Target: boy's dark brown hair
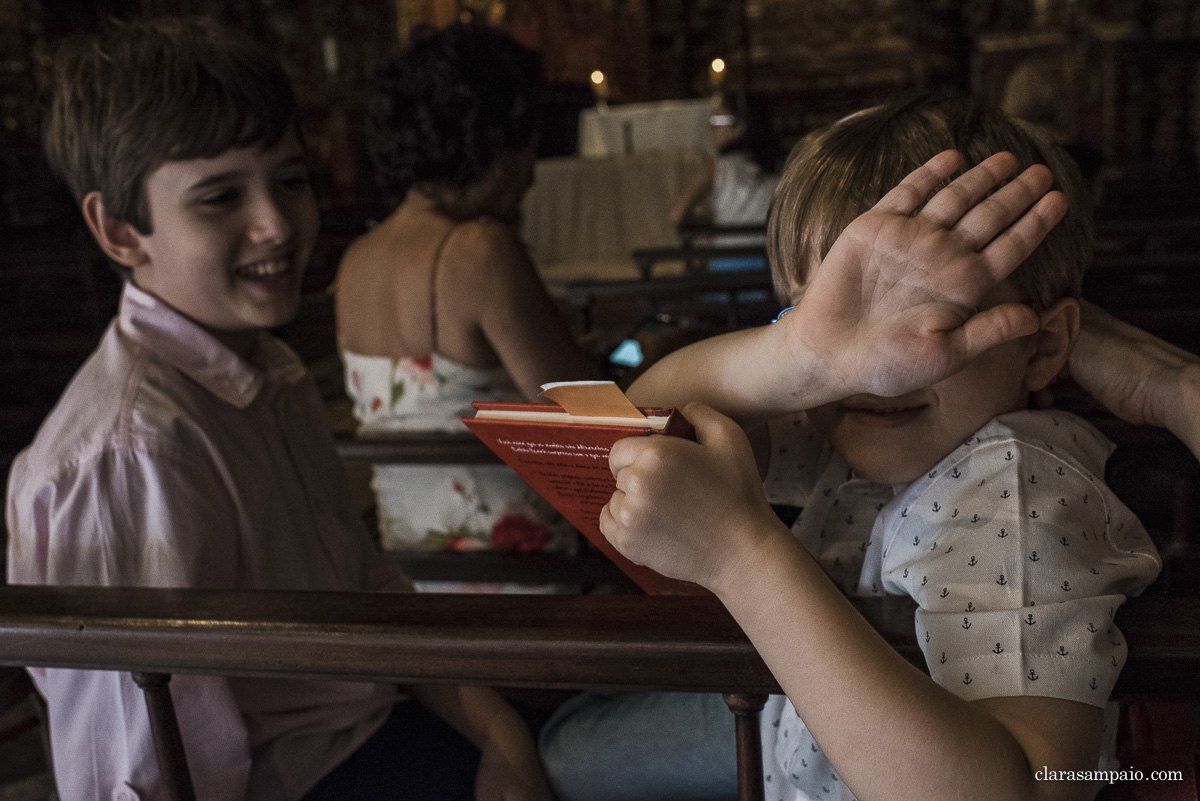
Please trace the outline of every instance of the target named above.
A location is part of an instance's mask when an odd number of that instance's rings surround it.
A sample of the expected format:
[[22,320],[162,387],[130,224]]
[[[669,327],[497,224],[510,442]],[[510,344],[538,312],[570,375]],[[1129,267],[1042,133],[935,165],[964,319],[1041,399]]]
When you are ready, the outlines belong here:
[[923,94],[908,99],[870,108],[850,115],[804,138],[792,152],[777,187],[768,222],[767,245],[777,293],[783,300],[806,282],[809,270],[823,259],[845,226],[880,200],[891,188],[937,153],[953,148],[964,154],[964,171],[1002,150],[1014,153],[1022,170],[1038,162],[1047,166],[1054,176],[1054,187],[1064,192],[1070,204],[1067,214],[1011,277],[1022,300],[1040,312],[1064,297],[1077,297],[1093,252],[1092,208],[1089,193],[1072,159],[1043,131],[965,95]]
[[68,39],[57,49],[51,65],[51,93],[43,130],[43,146],[52,168],[65,181],[79,202],[91,191],[100,191],[107,216],[132,224],[142,234],[152,233],[144,187],[146,177],[165,162],[215,157],[231,149],[259,145],[271,148],[298,121],[297,103],[289,79],[270,50],[246,36],[201,17],[166,17],[134,22],[111,22],[99,33]]

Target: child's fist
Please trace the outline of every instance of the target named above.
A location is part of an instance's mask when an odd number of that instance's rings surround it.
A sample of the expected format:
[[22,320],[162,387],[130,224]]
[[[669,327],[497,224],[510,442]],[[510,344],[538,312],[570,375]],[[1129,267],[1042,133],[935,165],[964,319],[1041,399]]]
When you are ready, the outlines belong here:
[[697,442],[675,437],[632,437],[617,442],[610,452],[610,466],[618,487],[600,515],[600,529],[619,551],[635,562],[672,577],[692,581],[716,590],[723,576],[765,533],[782,527],[767,501],[750,444],[740,426],[704,404],[692,403],[682,410],[696,430]]

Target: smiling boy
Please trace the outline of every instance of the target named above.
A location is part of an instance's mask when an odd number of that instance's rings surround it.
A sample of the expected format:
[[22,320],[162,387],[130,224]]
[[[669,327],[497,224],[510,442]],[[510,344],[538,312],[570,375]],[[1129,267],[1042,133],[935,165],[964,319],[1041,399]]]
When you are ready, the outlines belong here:
[[135,272],[137,286],[198,321],[242,356],[247,356],[259,329],[274,328],[293,319],[299,307],[301,282],[318,230],[318,217],[304,155],[294,130],[287,130],[277,143],[231,150],[217,157],[167,162],[148,175],[145,186],[149,217],[156,229],[170,234],[156,237],[122,225],[104,212],[102,194],[95,190],[84,197],[83,210],[90,227],[119,260]]
[[[1035,767],[1088,771],[1112,756],[1115,719],[1107,699],[1125,658],[1124,638],[1111,622],[1116,607],[1154,580],[1162,562],[1140,523],[1103,484],[1103,468],[1112,447],[1092,426],[1066,413],[1028,411],[1029,394],[1047,386],[1066,361],[1079,326],[1078,291],[1091,249],[1089,203],[1071,163],[1044,135],[964,97],[922,96],[856,113],[805,139],[784,168],[768,224],[768,248],[778,292],[796,307],[774,324],[700,342],[660,360],[628,390],[638,405],[680,406],[697,431],[697,443],[667,437],[620,440],[609,456],[618,487],[600,518],[601,530],[627,557],[672,576],[699,582],[714,591],[744,629],[785,690],[763,709],[764,782],[770,800],[1088,799],[1098,788],[1085,782],[1038,782]],[[916,625],[929,676],[907,664],[846,601],[846,596],[907,595],[918,603]],[[955,278],[979,262],[1005,264],[1012,274],[985,295],[960,291]],[[1020,211],[1043,217],[1066,197],[1066,214],[1043,240],[1018,220]],[[581,719],[616,731],[639,726],[636,706],[625,703],[624,718],[591,710]],[[573,781],[577,763],[558,755],[542,734],[552,784]],[[857,248],[872,249],[849,281],[845,255]],[[790,527],[781,523],[767,500],[799,513]],[[878,341],[862,335],[871,326],[907,332]],[[913,267],[885,275],[879,265],[893,258]],[[643,767],[599,765],[624,772],[631,787]],[[945,185],[963,157],[971,170]],[[575,724],[551,721],[557,738]],[[966,251],[934,259],[941,247]]]
[[[26,584],[340,591],[409,590],[409,581],[374,548],[349,497],[316,386],[296,354],[265,330],[288,322],[299,308],[302,278],[317,236],[318,212],[297,127],[298,109],[286,75],[266,48],[204,19],[163,19],[116,25],[64,48],[54,59],[54,95],[44,132],[47,155],[78,198],[86,222],[102,249],[127,274],[118,315],[11,472],[7,504],[9,582]],[[415,799],[550,799],[529,732],[502,698],[487,688],[413,687],[407,700],[389,684],[179,675],[170,687],[197,796],[222,801],[399,797]],[[33,668],[34,681],[48,702],[57,791],[63,800],[165,798],[142,694],[127,673]]]

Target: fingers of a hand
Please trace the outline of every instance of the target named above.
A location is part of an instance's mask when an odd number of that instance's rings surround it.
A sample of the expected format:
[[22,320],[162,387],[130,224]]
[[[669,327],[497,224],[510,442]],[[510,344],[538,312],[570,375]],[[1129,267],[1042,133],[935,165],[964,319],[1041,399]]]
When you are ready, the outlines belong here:
[[907,176],[875,205],[873,209],[909,215],[920,208],[934,188],[958,169],[962,162],[962,157],[957,151],[949,150],[938,154]]
[[1063,217],[1068,209],[1067,199],[1061,192],[1053,191],[1043,196],[1038,202],[1011,225],[996,237],[982,250],[988,270],[996,281],[1002,280],[1025,261],[1046,235]]
[[615,477],[622,469],[632,465],[637,456],[647,444],[645,437],[627,437],[616,442],[610,450],[609,459],[610,470]]
[[738,433],[742,433],[740,427],[729,418],[707,405],[700,402],[693,401],[685,406],[682,412],[684,416],[692,425],[695,430],[697,442],[702,445],[720,447],[726,446]]
[[638,530],[638,520],[630,519],[630,510],[626,508],[629,498],[619,489],[601,510],[598,522],[601,533],[621,554],[640,564],[640,560],[635,552],[638,539],[633,532]]
[[619,527],[618,522],[613,511],[613,506],[620,491],[614,493],[613,498],[603,506],[600,512],[598,522],[601,533],[608,539],[612,541],[617,532]]
[[1165,341],[1144,330],[1118,319],[1091,303],[1081,301],[1081,326],[1079,340],[1086,339],[1103,352],[1108,361],[1115,361],[1117,354],[1136,353],[1143,361],[1165,363],[1177,367],[1197,364],[1200,360],[1197,355]]
[[1053,177],[1048,168],[1042,165],[1034,165],[1025,170],[1013,180],[966,211],[954,230],[976,249],[980,249],[1008,227],[1049,191],[1053,183]]
[[952,349],[956,356],[956,368],[964,365],[990,348],[1008,341],[1037,332],[1040,324],[1037,314],[1029,307],[1022,304],[1008,303],[993,307],[973,315],[962,326],[951,333],[953,338]]
[[[960,176],[932,197],[920,212],[922,216],[931,218],[941,225],[947,227],[955,226],[969,212],[979,207],[980,203],[997,184],[1011,175],[1018,165],[1016,158],[1011,153],[1001,152],[993,155]],[[1020,208],[1028,207],[1028,202]]]
[[1111,327],[1115,320],[1109,313],[1089,301],[1080,298],[1081,320],[1081,330],[1095,329],[1100,330]]

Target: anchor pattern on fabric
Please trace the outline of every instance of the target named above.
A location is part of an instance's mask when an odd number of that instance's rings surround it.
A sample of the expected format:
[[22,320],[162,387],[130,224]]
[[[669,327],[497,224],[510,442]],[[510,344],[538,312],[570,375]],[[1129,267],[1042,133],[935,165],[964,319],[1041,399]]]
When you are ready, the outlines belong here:
[[[843,460],[819,439],[788,443],[792,468],[777,473],[773,460],[767,480],[768,498],[775,503],[805,508],[791,531],[845,593],[861,596],[905,594],[918,602],[917,635],[935,681],[968,699],[995,693],[998,674],[1027,688],[1031,694],[1089,701],[1110,691],[1125,657],[1123,639],[1111,624],[1117,607],[1102,596],[1143,569],[1147,579],[1155,571],[1141,527],[1098,479],[1103,459],[1089,464],[1080,453],[1097,436],[1070,415],[1053,424],[1036,412],[1038,435],[1023,438],[1005,425],[1018,412],[987,425],[958,450],[909,485],[873,485],[853,475]],[[848,789],[831,779],[832,768],[791,708],[779,730],[764,714],[764,756],[772,775],[767,798],[788,801],[813,798],[851,799]]]

